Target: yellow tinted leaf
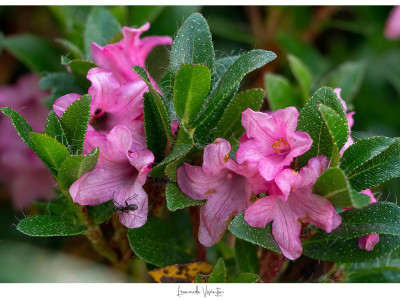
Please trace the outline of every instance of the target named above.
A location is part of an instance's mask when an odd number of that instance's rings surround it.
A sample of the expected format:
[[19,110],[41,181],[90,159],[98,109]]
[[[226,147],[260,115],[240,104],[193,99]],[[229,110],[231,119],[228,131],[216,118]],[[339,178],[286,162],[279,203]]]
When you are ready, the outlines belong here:
[[211,273],[213,266],[207,263],[201,262],[195,262],[197,263],[175,265],[167,266],[163,268],[157,269],[149,272],[150,276],[158,283],[194,283],[196,276],[200,274],[207,275]]

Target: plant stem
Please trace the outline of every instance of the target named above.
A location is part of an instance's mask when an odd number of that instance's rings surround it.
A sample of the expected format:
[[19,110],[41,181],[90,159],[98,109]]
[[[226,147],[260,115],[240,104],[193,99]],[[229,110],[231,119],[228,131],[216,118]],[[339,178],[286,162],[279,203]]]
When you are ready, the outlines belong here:
[[261,256],[259,260],[260,266],[260,277],[263,282],[275,282],[277,276],[279,272],[282,268],[286,259],[283,255],[266,249],[262,249]]
[[205,246],[200,243],[198,237],[198,231],[200,224],[200,220],[199,216],[200,214],[200,210],[198,206],[190,206],[189,209],[191,219],[192,227],[192,232],[195,240],[196,246],[196,253],[197,261],[207,262],[206,261],[206,250]]

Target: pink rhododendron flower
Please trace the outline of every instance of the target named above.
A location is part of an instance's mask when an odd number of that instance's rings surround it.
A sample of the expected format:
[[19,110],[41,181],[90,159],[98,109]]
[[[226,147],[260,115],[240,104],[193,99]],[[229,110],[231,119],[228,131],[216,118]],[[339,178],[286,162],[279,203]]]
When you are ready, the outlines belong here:
[[84,205],[98,205],[114,198],[114,205],[126,206],[132,204],[138,205],[136,210],[119,213],[119,219],[124,226],[131,228],[135,228],[140,227],[146,223],[148,210],[148,196],[142,187],[146,181],[146,175],[150,170],[149,166],[154,162],[154,157],[151,151],[147,150],[142,150],[130,151],[132,143],[132,136],[128,128],[124,126],[115,126],[107,136],[95,131],[88,131],[86,135],[85,142],[84,153],[88,153],[98,145],[100,152],[98,162],[94,170],[85,174],[72,184],[69,191],[74,202]]
[[[33,200],[49,200],[55,198],[54,190],[56,182],[47,168],[36,155],[21,139],[12,124],[9,118],[0,114],[0,157],[0,180],[5,183],[11,194],[15,206],[23,208],[29,206]],[[6,106],[12,108],[23,116],[30,124],[35,131],[42,132],[44,128],[47,116],[49,111],[43,104],[41,100],[48,96],[47,92],[43,91],[38,88],[39,77],[35,74],[23,75],[14,85],[4,86],[0,88],[0,107]]]
[[299,131],[295,132],[297,126],[298,116],[297,108],[289,107],[270,114],[258,112],[248,109],[242,113],[242,124],[246,131],[245,134],[246,137],[241,139],[243,142],[240,146],[237,152],[237,161],[241,164],[245,162],[258,163],[258,169],[263,177],[270,182],[283,168],[290,165],[294,158],[306,152],[311,146],[313,142],[308,133]]
[[400,37],[400,6],[395,6],[391,11],[386,22],[386,25],[384,31],[386,38],[391,39],[399,39]]
[[101,47],[95,43],[92,43],[91,48],[91,53],[95,63],[102,68],[111,72],[120,83],[124,83],[141,80],[139,76],[134,72],[132,70],[132,66],[138,65],[144,68],[145,66],[145,61],[147,56],[155,46],[172,44],[172,39],[167,36],[151,36],[140,39],[140,35],[150,28],[150,24],[148,23],[137,29],[125,27],[122,28],[122,33],[124,37],[120,42]]
[[348,125],[349,132],[349,136],[347,141],[340,151],[341,157],[345,151],[350,145],[354,144],[354,141],[352,137],[351,136],[351,129],[354,123],[353,114],[354,116],[355,112],[351,112],[347,113],[347,107],[346,103],[341,97],[341,88],[335,88],[334,91],[336,93],[344,108],[344,110],[346,114]]
[[[369,251],[372,251],[374,247],[379,241],[379,234],[375,233],[372,233],[359,238],[358,240],[358,244],[359,248]],[[370,189],[362,191],[360,192],[371,197],[371,199],[370,203],[374,203],[378,201],[376,199],[374,196],[371,191]]]
[[251,204],[250,200],[252,193],[258,194],[267,190],[268,184],[258,172],[255,164],[248,163],[243,165],[239,165],[234,161],[228,158],[231,148],[229,142],[219,137],[214,143],[205,147],[202,167],[185,164],[177,169],[178,184],[182,192],[194,199],[199,200],[207,199],[207,203],[200,208],[200,218],[201,222],[199,232],[199,241],[204,245],[208,247],[218,242],[222,237],[232,218],[244,210]]
[[266,224],[272,221],[272,233],[284,256],[293,260],[299,258],[302,252],[302,245],[299,237],[301,229],[301,222],[306,223],[311,223],[323,229],[328,233],[337,228],[341,223],[341,217],[335,210],[331,202],[323,197],[312,193],[313,185],[318,177],[328,166],[329,162],[327,158],[322,156],[309,159],[309,164],[298,173],[290,169],[286,169],[280,172],[276,177],[275,182],[281,191],[262,198],[256,202],[245,211],[244,218],[250,226],[264,228]]

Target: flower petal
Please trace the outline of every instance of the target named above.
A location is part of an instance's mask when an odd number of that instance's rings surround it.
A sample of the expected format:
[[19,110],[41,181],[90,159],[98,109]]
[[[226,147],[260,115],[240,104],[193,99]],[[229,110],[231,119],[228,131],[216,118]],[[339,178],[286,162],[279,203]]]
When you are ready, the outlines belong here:
[[360,249],[363,249],[367,251],[372,251],[374,247],[379,241],[379,234],[375,233],[367,235],[366,235],[359,238],[358,241],[358,245]]
[[82,96],[78,94],[74,93],[70,93],[57,99],[53,105],[53,109],[57,116],[60,118],[66,109],[75,101],[81,98]]

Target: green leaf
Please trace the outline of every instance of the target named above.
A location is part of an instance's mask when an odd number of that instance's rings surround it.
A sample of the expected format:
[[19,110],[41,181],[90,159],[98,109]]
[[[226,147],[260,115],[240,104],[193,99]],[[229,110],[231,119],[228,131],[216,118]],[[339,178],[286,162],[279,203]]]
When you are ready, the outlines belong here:
[[51,166],[52,173],[57,177],[58,173],[58,169],[59,169],[62,163],[69,155],[67,148],[56,140],[46,134],[30,132],[29,136],[31,140],[35,146],[35,151],[41,157],[47,161],[46,165]]
[[[304,154],[297,158],[298,164],[300,168],[308,164],[309,159],[320,155],[324,155],[331,159],[333,153],[337,153],[334,148],[341,145],[336,146],[333,137],[335,134],[331,133],[334,129],[337,123],[341,123],[340,119],[346,124],[347,119],[342,105],[335,92],[330,88],[326,87],[322,87],[314,93],[312,97],[300,113],[298,121],[297,131],[307,132],[313,140],[313,143],[310,149]],[[317,106],[317,105],[324,104],[334,111],[337,115],[337,116],[332,113],[327,121],[323,118]],[[340,132],[339,136],[342,136],[343,124],[339,125]],[[339,140],[343,143],[342,139]]]
[[351,62],[346,62],[340,65],[335,69],[326,75],[321,81],[319,85],[324,85],[329,86],[333,88],[341,88],[341,96],[346,102],[351,103],[351,102],[358,91],[361,85],[366,69],[366,63],[359,61],[349,61]]
[[226,281],[228,283],[253,283],[260,279],[259,275],[251,273],[241,273],[236,276]]
[[226,274],[226,269],[225,264],[222,258],[219,258],[212,272],[209,277],[208,283],[223,283],[225,282]]
[[59,43],[68,51],[75,57],[81,59],[84,57],[83,53],[79,47],[71,41],[64,39],[59,38],[55,40]]
[[177,234],[179,231],[174,230],[169,222],[155,217],[149,217],[145,225],[139,228],[133,229],[128,229],[128,238],[133,252],[140,258],[148,263],[152,264],[159,267],[162,267],[174,264],[182,264],[191,262],[192,260],[191,256],[187,254],[185,250],[177,239]]
[[359,208],[368,205],[371,199],[369,196],[359,193],[353,189],[348,179],[343,170],[337,167],[326,169],[323,174],[318,178],[313,187],[313,193],[317,194],[327,199],[332,202],[335,206],[348,207],[352,207]]
[[386,267],[382,267],[365,270],[350,273],[348,278],[346,278],[345,282],[348,283],[400,283],[400,268],[393,267],[389,266],[384,266]]
[[130,6],[129,9],[130,9],[129,24],[140,26],[145,23],[148,22],[153,23],[153,22],[165,8],[165,6],[144,6],[140,5],[142,6]]
[[169,155],[154,168],[150,174],[154,177],[161,177],[165,175],[164,171],[166,166],[174,161],[184,157],[186,155],[194,148],[194,144],[193,139],[182,126],[179,129],[178,135],[173,148]]
[[257,253],[257,249],[255,245],[238,238],[235,241],[235,256],[239,272],[244,273],[248,273],[259,274],[259,263]]
[[280,249],[274,239],[272,235],[272,231],[271,222],[267,224],[265,228],[261,228],[251,227],[244,219],[243,212],[241,214],[234,218],[229,227],[229,231],[237,237],[244,240],[263,247],[276,252],[281,253]]
[[[345,262],[358,262],[370,260],[383,255],[395,249],[400,246],[400,207],[393,203],[387,202],[377,202],[369,205],[361,209],[353,209],[346,211],[341,214],[342,220],[342,224],[330,234],[320,231],[311,238],[303,242],[303,253],[308,256],[313,258],[330,261]],[[380,241],[377,243],[372,251],[361,250],[358,246],[358,237],[372,233],[379,233]]]
[[227,107],[213,133],[214,139],[219,137],[224,138],[230,141],[233,138],[238,138],[243,135],[244,131],[241,121],[242,112],[249,108],[257,112],[261,107],[264,97],[264,93],[262,89],[250,89],[236,95],[231,101]]
[[84,174],[93,170],[97,163],[98,158],[99,154],[99,149],[97,146],[92,152],[86,155],[72,156],[67,157],[61,165],[58,174],[58,181],[60,188],[64,191],[68,191],[70,186],[78,179]]
[[114,204],[112,200],[110,200],[99,205],[93,206],[86,206],[88,213],[89,216],[92,222],[93,226],[96,226],[101,224],[105,222],[110,219],[115,212],[114,209]]
[[250,72],[263,66],[276,58],[276,54],[270,51],[260,50],[251,50],[238,58],[226,72],[218,84],[209,95],[206,101],[205,109],[199,115],[196,121],[193,121],[192,128],[197,127],[205,121],[214,112],[227,96],[229,96],[232,91],[236,89],[244,77]]
[[171,49],[171,54],[170,69],[173,77],[176,75],[183,64],[201,64],[206,66],[210,70],[214,70],[214,51],[211,34],[207,22],[202,15],[198,13],[194,13],[187,19],[179,30],[176,36]]
[[265,77],[265,83],[267,95],[271,110],[274,111],[285,108],[291,106],[298,107],[302,106],[302,102],[296,94],[295,90],[289,81],[283,76],[270,73],[267,73]]
[[90,118],[90,113],[91,95],[84,95],[79,99],[75,101],[66,109],[61,118],[61,123],[70,148],[69,147],[69,152],[74,155],[78,155],[82,153],[85,136]]
[[85,58],[91,59],[91,43],[95,42],[100,46],[104,46],[117,34],[121,31],[121,27],[119,23],[116,19],[108,10],[100,6],[96,7],[95,5],[92,9],[88,17],[83,35],[84,37]]
[[201,109],[206,98],[210,90],[211,78],[211,72],[206,66],[200,65],[182,65],[175,77],[173,93],[174,105],[176,112],[180,119],[183,120],[183,124],[187,126],[191,120],[195,118]]
[[289,54],[288,56],[288,60],[290,68],[294,76],[299,84],[304,104],[308,102],[309,96],[309,91],[311,86],[312,80],[311,74],[306,65],[297,57],[295,55]]
[[57,115],[56,115],[54,111],[51,111],[48,116],[45,127],[44,133],[52,137],[62,144],[68,149],[69,147],[67,140],[62,127],[61,122]]
[[240,56],[238,55],[236,56],[226,57],[218,59],[215,62],[215,66],[213,72],[213,87],[215,87],[215,86],[224,75],[226,72],[231,66]]
[[89,70],[95,67],[97,67],[97,65],[90,61],[85,60],[81,59],[76,59],[72,60],[67,64],[70,68],[72,73],[75,77],[81,86],[86,90],[90,88],[91,84],[91,82],[87,79],[87,75]]
[[177,184],[172,182],[167,185],[166,190],[166,198],[167,204],[166,202],[167,208],[171,211],[176,211],[176,210],[191,206],[196,206],[201,205],[205,203],[205,200],[197,200],[193,199],[186,195],[182,193]]
[[4,39],[4,47],[9,51],[28,67],[30,70],[38,72],[50,71],[51,72],[64,70],[60,64],[60,54],[57,48],[52,44],[43,38],[30,34],[23,34],[21,35],[9,36]]
[[396,138],[392,139],[383,137],[374,137],[372,138],[359,140],[348,148],[343,155],[341,167],[345,172],[354,188],[359,191],[367,189],[393,178],[400,176],[400,139]]
[[18,230],[23,233],[32,236],[48,237],[53,236],[71,236],[75,235],[84,234],[87,230],[87,226],[83,225],[75,224],[64,221],[62,218],[54,216],[43,215],[39,216],[28,217],[20,221],[17,227]]

